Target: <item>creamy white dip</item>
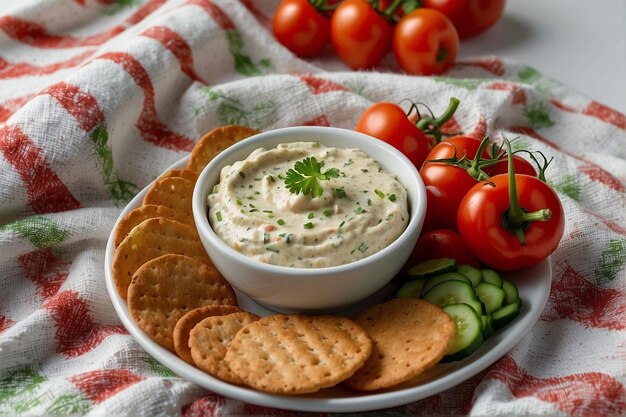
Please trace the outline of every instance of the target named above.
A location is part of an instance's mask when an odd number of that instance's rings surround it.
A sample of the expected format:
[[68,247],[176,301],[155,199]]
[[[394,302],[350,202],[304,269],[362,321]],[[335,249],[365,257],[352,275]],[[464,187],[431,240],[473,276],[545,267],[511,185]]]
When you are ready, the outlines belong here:
[[[342,265],[367,257],[385,248],[401,235],[408,223],[407,193],[403,186],[375,160],[359,149],[346,149],[330,148],[314,142],[297,142],[279,145],[273,149],[258,148],[247,158],[222,169],[219,183],[208,197],[209,221],[216,234],[231,247],[249,257],[265,263],[292,267],[315,268]],[[339,177],[317,181],[323,190],[323,194],[315,199],[311,194],[296,194],[287,189],[284,179],[288,170],[307,157],[314,157],[323,164],[322,172],[335,167],[340,171]]]

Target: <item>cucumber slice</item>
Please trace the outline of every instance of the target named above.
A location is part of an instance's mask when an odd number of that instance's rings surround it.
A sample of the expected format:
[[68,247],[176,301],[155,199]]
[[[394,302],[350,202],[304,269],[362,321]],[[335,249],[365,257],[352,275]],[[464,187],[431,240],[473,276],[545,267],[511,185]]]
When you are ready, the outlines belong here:
[[457,268],[457,272],[467,277],[471,280],[473,286],[475,287],[480,284],[483,280],[482,272],[480,270],[469,265],[459,265]]
[[426,279],[417,279],[408,282],[404,284],[397,290],[396,294],[396,298],[419,298],[423,287],[426,282]]
[[483,342],[482,325],[482,321],[480,317],[473,308],[466,304],[451,304],[443,307],[443,311],[450,315],[456,326],[456,334],[444,357],[441,362],[448,362],[460,360],[470,355],[478,349]]
[[490,314],[495,311],[499,309],[503,306],[505,298],[505,292],[500,288],[492,284],[484,282],[479,284],[475,289],[479,299],[485,306],[485,310],[486,314]]
[[502,288],[504,290],[505,294],[505,299],[504,303],[507,304],[511,304],[519,299],[519,292],[516,286],[511,282],[505,279],[502,279],[503,283]]
[[473,288],[470,284],[461,281],[453,280],[451,281],[445,281],[436,285],[423,295],[423,299],[441,307],[452,304],[465,303],[469,303],[478,301]]
[[486,339],[492,335],[495,331],[492,324],[492,317],[489,315],[483,315],[481,316],[482,324],[482,328],[483,338]]
[[422,294],[424,294],[432,288],[440,283],[447,281],[459,281],[464,282],[471,285],[471,280],[465,276],[461,274],[455,272],[443,273],[445,274],[438,275],[427,280],[422,290]]
[[489,269],[484,269],[480,272],[482,272],[484,282],[497,286],[497,287],[502,288],[503,282],[502,278],[500,276],[496,271]]
[[408,269],[407,274],[414,278],[429,278],[443,273],[456,271],[456,262],[454,259],[446,258],[440,258],[436,259],[432,259],[415,265]]
[[474,308],[478,315],[481,315],[486,314],[486,310],[484,304],[478,299],[474,301],[466,301],[465,303],[469,305]]
[[498,310],[494,311],[492,315],[492,322],[494,329],[498,329],[503,327],[515,318],[519,313],[522,304],[518,300],[510,304],[506,305]]

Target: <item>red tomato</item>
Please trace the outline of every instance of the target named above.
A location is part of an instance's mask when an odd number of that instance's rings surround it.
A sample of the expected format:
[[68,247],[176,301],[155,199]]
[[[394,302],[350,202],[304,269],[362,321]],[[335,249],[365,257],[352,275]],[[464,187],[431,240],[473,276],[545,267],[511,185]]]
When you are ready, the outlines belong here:
[[[516,174],[521,174],[533,176],[537,177],[537,173],[534,167],[530,162],[523,158],[515,154],[513,157],[514,166],[514,170]],[[497,163],[491,167],[485,169],[485,171],[489,176],[493,176],[508,173],[508,158],[503,158]]]
[[422,7],[435,9],[446,15],[452,22],[456,28],[460,38],[465,39],[477,35],[495,24],[500,18],[503,12],[505,0],[422,0]]
[[397,25],[393,34],[393,52],[401,68],[409,74],[424,75],[440,74],[444,72],[455,63],[459,42],[459,37],[451,21],[444,15],[436,10],[420,8],[403,17]]
[[272,24],[274,33],[279,42],[297,55],[303,57],[309,57],[318,55],[330,42],[330,20],[325,16],[319,13],[315,7],[307,0],[283,0],[275,11]]
[[[447,196],[447,213],[454,213],[452,217],[445,218],[445,227],[456,231],[456,212],[458,207],[466,192],[475,185],[478,181],[468,174],[466,170],[460,167],[443,163],[435,162],[425,162],[420,171],[420,173],[425,185],[435,187]],[[457,136],[448,139],[436,145],[426,157],[426,160],[449,158],[454,157],[456,148],[456,155],[459,159],[464,155],[470,159],[475,157],[480,144],[480,140],[467,136]],[[486,151],[481,154],[485,158],[489,158]]]
[[375,137],[384,141],[390,144],[402,152],[419,170],[431,148],[431,140],[408,119],[403,109],[394,103],[382,102],[373,105],[364,112],[358,122],[355,130]]
[[548,256],[556,249],[564,231],[564,218],[562,206],[558,196],[547,184],[535,177],[526,175],[514,175],[520,207],[528,214],[544,209],[549,209],[551,213],[549,220],[527,222],[518,227],[525,240],[524,246],[517,235],[505,227],[507,213],[512,212],[509,196],[509,182],[508,175],[498,175],[477,184],[467,192],[458,209],[457,222],[461,235],[473,253],[487,265],[500,270],[514,270],[528,267],[537,264]]
[[415,247],[406,264],[407,267],[415,265],[426,260],[440,258],[450,258],[455,259],[458,265],[470,265],[476,268],[481,268],[480,260],[471,252],[459,234],[453,231],[444,229],[438,229],[422,234],[418,240]]
[[368,69],[378,64],[391,48],[391,42],[393,29],[391,23],[383,17],[365,0],[345,0],[333,13],[331,20],[331,37],[333,45],[338,56],[353,69]]
[[422,233],[437,229],[449,229],[456,230],[456,208],[447,195],[447,194],[437,187],[431,186],[426,186],[427,203],[427,207],[425,219],[422,228]]

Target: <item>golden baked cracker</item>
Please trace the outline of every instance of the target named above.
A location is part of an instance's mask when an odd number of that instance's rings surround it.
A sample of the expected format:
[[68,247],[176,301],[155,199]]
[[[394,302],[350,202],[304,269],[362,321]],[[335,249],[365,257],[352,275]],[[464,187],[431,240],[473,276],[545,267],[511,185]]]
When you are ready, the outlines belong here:
[[174,169],[165,172],[156,179],[158,180],[171,177],[181,177],[189,180],[195,183],[198,177],[198,173],[192,170],[188,169]]
[[228,365],[224,360],[228,345],[239,331],[247,325],[259,319],[257,315],[247,312],[238,312],[223,316],[217,316],[205,318],[192,329],[189,340],[189,345],[193,360],[198,367],[209,374],[219,378],[224,381],[240,385],[245,384],[240,378],[231,372]]
[[146,219],[160,217],[172,220],[195,227],[194,221],[186,213],[163,206],[157,205],[149,204],[135,208],[128,213],[121,219],[116,228],[114,235],[114,244],[117,249],[119,245],[132,229],[134,227]]
[[225,358],[231,371],[248,385],[258,390],[278,394],[298,394],[315,392],[323,388],[333,386],[351,376],[369,357],[371,349],[371,341],[363,329],[350,319],[332,316],[274,315],[261,319],[248,325],[238,333],[228,346]]
[[155,181],[144,197],[143,205],[151,204],[164,206],[179,211],[193,219],[192,206],[192,197],[195,183],[187,179],[180,177],[169,177]]
[[217,154],[234,144],[246,138],[259,133],[259,131],[248,127],[239,125],[229,125],[216,128],[208,132],[197,142],[192,150],[187,164],[187,168],[193,170],[199,174]]
[[221,316],[243,311],[235,305],[207,305],[192,310],[181,317],[177,322],[174,328],[173,335],[174,350],[180,358],[191,364],[195,365],[189,346],[189,338],[191,330],[201,321],[208,317],[215,316]]
[[132,317],[138,326],[155,341],[174,352],[173,331],[178,320],[186,313],[198,307],[206,305],[236,305],[235,292],[214,267],[188,256],[183,255],[167,254],[151,260],[145,263],[134,273],[131,284],[128,288],[128,308]]
[[145,220],[136,226],[132,230],[120,244],[114,252],[112,266],[112,273],[116,288],[121,297],[126,298],[127,290],[134,274],[142,265],[150,260],[166,254],[180,254],[192,257],[211,265],[213,265],[197,235],[197,231],[191,227],[175,221],[162,218],[153,218]]
[[455,336],[456,328],[452,319],[441,308],[422,300],[407,298],[400,298],[376,305],[360,313],[355,320],[367,333],[372,338],[373,346],[371,356],[355,374],[345,381],[345,385],[355,390],[370,391],[388,388],[410,380],[418,381],[418,375],[436,365],[441,359]]

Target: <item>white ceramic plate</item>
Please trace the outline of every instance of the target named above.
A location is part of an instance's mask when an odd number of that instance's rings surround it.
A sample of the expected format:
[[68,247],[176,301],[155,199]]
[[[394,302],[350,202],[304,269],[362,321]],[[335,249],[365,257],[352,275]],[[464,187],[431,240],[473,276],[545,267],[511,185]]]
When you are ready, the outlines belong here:
[[[265,394],[252,389],[233,385],[212,377],[182,360],[173,353],[154,342],[132,320],[125,301],[118,294],[112,279],[111,268],[114,250],[112,232],[107,243],[105,258],[105,275],[107,288],[115,309],[123,324],[129,332],[145,350],[163,364],[180,376],[216,393],[245,402],[257,405],[291,410],[321,412],[354,412],[375,410],[403,405],[431,396],[446,390],[479,373],[511,350],[531,328],[539,317],[547,301],[550,289],[552,272],[550,258],[534,267],[514,273],[506,274],[506,278],[518,285],[519,294],[523,301],[523,307],[518,317],[506,327],[498,331],[483,343],[477,352],[462,361],[437,365],[430,380],[415,387],[373,394],[359,393],[338,387],[323,390],[314,394],[295,396],[284,396]],[[262,316],[274,313],[238,292],[238,300],[241,307],[246,310]],[[382,300],[390,290],[389,286],[349,310],[340,313],[349,317],[357,311]],[[120,218],[133,209],[140,206],[149,185],[137,195],[122,212]],[[187,158],[183,158],[167,170],[186,167]]]

